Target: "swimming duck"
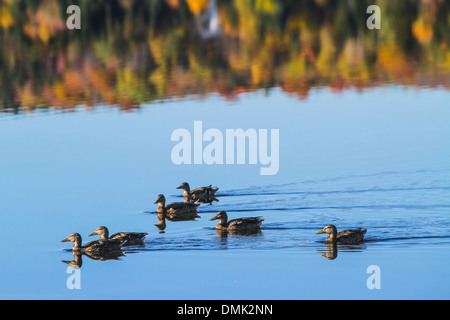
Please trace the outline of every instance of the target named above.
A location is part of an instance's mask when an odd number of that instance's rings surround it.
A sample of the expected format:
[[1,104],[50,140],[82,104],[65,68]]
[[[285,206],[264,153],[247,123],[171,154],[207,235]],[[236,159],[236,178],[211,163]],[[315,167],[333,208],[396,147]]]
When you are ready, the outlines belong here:
[[191,190],[189,185],[187,182],[183,182],[177,189],[181,189],[184,190],[183,196],[185,202],[189,202],[206,203],[213,204],[211,203],[220,201],[216,199],[215,194],[220,188],[212,188],[212,185],[204,187],[201,187]]
[[72,249],[73,252],[89,253],[96,254],[104,254],[114,251],[120,251],[122,243],[121,241],[113,240],[103,241],[105,240],[97,240],[89,242],[82,246],[82,239],[80,234],[76,233],[72,233],[65,239],[60,242],[68,242],[70,241],[75,243]]
[[210,221],[217,220],[221,220],[216,226],[216,230],[236,232],[247,232],[256,230],[260,229],[262,222],[266,219],[259,217],[246,217],[242,218],[234,219],[228,221],[228,217],[225,211],[219,211],[214,217],[210,219]]
[[191,203],[187,202],[176,202],[165,205],[166,200],[163,194],[159,194],[154,204],[158,204],[157,213],[164,214],[166,219],[170,221],[182,221],[193,220],[201,217],[197,213],[197,208],[200,204]]
[[112,234],[114,235],[109,236],[109,230],[104,226],[100,226],[92,233],[88,236],[100,235],[100,240],[117,240],[122,242],[122,246],[127,246],[139,244],[143,244],[144,238],[150,233],[127,232],[119,232]]
[[319,234],[326,233],[330,235],[324,242],[331,243],[354,244],[361,243],[364,239],[365,234],[367,229],[358,228],[356,229],[350,229],[342,231],[338,233],[337,228],[333,225],[327,225],[320,231],[315,234]]

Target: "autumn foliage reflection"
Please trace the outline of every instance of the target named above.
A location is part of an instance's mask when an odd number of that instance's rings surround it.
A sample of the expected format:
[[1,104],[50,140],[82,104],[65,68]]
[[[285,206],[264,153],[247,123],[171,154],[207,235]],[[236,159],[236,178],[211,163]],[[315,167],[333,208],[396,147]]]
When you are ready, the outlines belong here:
[[[138,108],[141,103],[194,95],[200,98],[209,93],[218,93],[228,99],[233,99],[243,92],[276,87],[301,99],[306,98],[313,87],[325,87],[337,92],[350,88],[358,90],[380,86],[395,85],[414,87],[450,88],[450,1],[439,0],[403,1],[330,0],[286,1],[264,0],[101,0],[77,1],[55,0],[0,0],[0,35],[2,45],[0,55],[0,110],[20,112],[51,107],[69,110],[81,105],[90,107],[102,104],[117,106],[124,110]],[[366,8],[375,2],[382,10],[382,29],[375,31],[366,29]],[[65,23],[67,18],[66,7],[72,4],[80,5],[82,14],[82,30],[67,30]]]

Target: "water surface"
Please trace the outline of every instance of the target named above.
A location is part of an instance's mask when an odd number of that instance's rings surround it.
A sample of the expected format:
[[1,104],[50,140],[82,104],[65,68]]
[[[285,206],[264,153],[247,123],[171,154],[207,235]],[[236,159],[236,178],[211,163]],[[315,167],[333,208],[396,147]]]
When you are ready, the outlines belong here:
[[[147,298],[151,299],[242,298],[286,299],[313,298],[447,298],[449,280],[445,266],[449,263],[450,227],[448,217],[450,188],[448,108],[440,102],[449,97],[447,92],[409,91],[392,88],[362,94],[351,92],[339,96],[320,91],[307,103],[300,103],[280,92],[249,94],[232,105],[214,96],[200,101],[188,99],[180,102],[147,105],[141,112],[126,114],[100,107],[94,111],[78,110],[75,114],[54,112],[2,117],[2,151],[2,271],[1,297],[6,298]],[[170,132],[179,127],[190,128],[205,107],[210,111],[203,119],[204,126],[221,128],[247,127],[258,111],[258,125],[280,128],[280,172],[274,176],[260,176],[258,165],[174,165],[170,159]],[[84,238],[99,225],[107,225],[111,231],[150,231],[143,247],[131,247],[120,260],[96,261],[83,256],[81,290],[69,290],[66,285],[68,267],[60,260],[73,260],[70,245],[59,242],[73,232],[79,232]],[[214,184],[219,186],[219,203],[199,207],[201,219],[187,222],[167,222],[167,231],[161,235],[153,225],[157,222],[154,203],[157,194],[164,193],[169,201],[181,201],[181,194],[176,188],[184,180],[194,186]],[[249,236],[219,236],[209,220],[219,210],[226,210],[230,217],[261,216],[266,217],[261,233]],[[358,227],[368,228],[366,243],[358,245],[330,247],[322,242],[324,237],[314,234],[327,224],[335,224],[340,229]],[[374,264],[380,266],[382,273],[382,290],[370,290],[366,288],[367,267]],[[393,101],[408,99],[409,104],[383,103],[383,99]]]
[[[382,30],[372,32],[366,28],[366,7],[374,1],[191,1],[187,0],[79,2],[84,20],[81,32],[65,29],[65,1],[46,0],[29,4],[24,1],[10,1],[0,4],[0,89],[0,232],[1,254],[0,299],[449,299],[450,279],[448,273],[450,242],[450,109],[450,72],[449,3],[444,1],[375,1],[382,9]],[[174,165],[170,155],[175,143],[170,140],[173,131],[182,127],[193,133],[194,121],[202,121],[203,129],[280,129],[279,170],[276,175],[260,176],[260,165]],[[81,233],[84,242],[93,239],[86,237],[102,224],[112,233],[120,231],[150,232],[143,245],[127,248],[121,258],[102,260],[73,256],[70,243],[59,242],[73,232]],[[200,206],[198,221],[168,222],[165,233],[158,233],[155,199],[162,192],[169,201],[182,201],[179,185],[186,180],[194,187],[212,184],[219,187],[217,204]],[[220,210],[227,210],[229,217],[265,216],[261,232],[250,236],[217,234],[210,219]],[[328,224],[335,224],[339,229],[367,227],[366,241],[360,245],[324,245],[324,236],[314,234]],[[369,290],[367,267],[377,265],[381,272],[381,288]],[[80,266],[81,289],[69,289],[67,283],[74,271],[67,263],[73,260]]]

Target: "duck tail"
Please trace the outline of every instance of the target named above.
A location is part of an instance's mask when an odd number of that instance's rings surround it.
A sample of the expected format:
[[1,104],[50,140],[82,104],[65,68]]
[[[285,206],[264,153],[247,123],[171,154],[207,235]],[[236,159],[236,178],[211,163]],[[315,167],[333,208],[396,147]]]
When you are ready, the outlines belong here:
[[217,186],[216,188],[211,188],[210,191],[211,189],[211,194],[214,195],[219,189]]

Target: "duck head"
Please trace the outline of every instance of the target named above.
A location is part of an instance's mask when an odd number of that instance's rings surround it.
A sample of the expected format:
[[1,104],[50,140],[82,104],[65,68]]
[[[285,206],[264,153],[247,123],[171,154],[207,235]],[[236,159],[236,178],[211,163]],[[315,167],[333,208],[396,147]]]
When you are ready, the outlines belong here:
[[65,239],[60,241],[63,242],[74,242],[74,246],[73,249],[75,249],[75,250],[81,247],[81,235],[78,233],[72,233]]
[[188,183],[187,182],[183,182],[180,186],[175,189],[181,189],[187,191],[191,190],[190,189],[190,187]]
[[226,222],[228,218],[226,212],[224,211],[219,211],[214,217],[210,219],[210,221],[219,220],[221,220],[221,222]]
[[333,225],[327,225],[320,231],[315,234],[320,234],[325,233],[329,234],[328,238],[324,241],[328,242],[332,242],[336,241],[337,235],[337,228]]
[[69,235],[66,239],[60,241],[63,242],[74,242],[81,241],[81,235],[78,233],[73,233]]
[[324,227],[321,231],[315,233],[317,234],[321,234],[325,233],[330,234],[336,234],[337,232],[337,228],[333,225],[328,225]]
[[89,236],[100,235],[100,239],[103,240],[108,239],[109,235],[109,233],[108,229],[104,226],[100,226],[92,233],[87,236]]
[[166,200],[164,195],[163,194],[159,194],[157,197],[156,202],[155,200],[154,204],[158,204],[159,203],[163,205],[164,205]]

